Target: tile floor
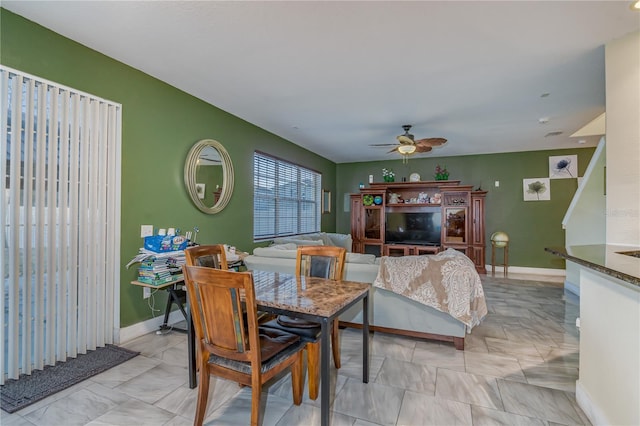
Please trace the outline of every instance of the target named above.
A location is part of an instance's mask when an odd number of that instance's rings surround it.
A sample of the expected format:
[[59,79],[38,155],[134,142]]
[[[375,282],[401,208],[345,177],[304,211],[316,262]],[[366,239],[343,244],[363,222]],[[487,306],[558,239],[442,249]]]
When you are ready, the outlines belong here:
[[[575,401],[575,382],[578,376],[579,338],[575,323],[580,307],[564,293],[561,283],[538,276],[517,276],[512,274],[507,278],[482,276],[489,312],[483,323],[467,336],[465,352],[457,351],[452,345],[375,333],[371,338],[370,384],[361,382],[361,335],[359,330],[342,330],[342,369],[332,371],[332,425],[364,426],[369,425],[567,425],[590,424]],[[172,331],[163,335],[149,334],[123,345],[142,352],[138,357],[11,415],[1,411],[0,423],[4,426],[29,425],[191,425],[193,420],[197,390],[187,388],[186,336]],[[263,393],[263,425],[312,425],[320,423],[319,401],[309,400],[306,394],[301,406],[292,405],[290,378],[288,374],[270,384]],[[213,378],[205,425],[245,425],[249,423],[251,389],[223,380]]]

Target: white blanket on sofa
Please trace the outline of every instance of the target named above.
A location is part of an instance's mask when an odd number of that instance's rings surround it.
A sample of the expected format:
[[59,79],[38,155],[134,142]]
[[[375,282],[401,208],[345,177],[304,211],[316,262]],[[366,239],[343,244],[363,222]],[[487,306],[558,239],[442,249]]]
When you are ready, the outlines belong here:
[[462,253],[449,249],[436,255],[419,256],[381,257],[379,271],[373,285],[396,293],[449,314],[466,325],[468,332],[482,320],[487,313],[487,308],[481,281],[472,261]]

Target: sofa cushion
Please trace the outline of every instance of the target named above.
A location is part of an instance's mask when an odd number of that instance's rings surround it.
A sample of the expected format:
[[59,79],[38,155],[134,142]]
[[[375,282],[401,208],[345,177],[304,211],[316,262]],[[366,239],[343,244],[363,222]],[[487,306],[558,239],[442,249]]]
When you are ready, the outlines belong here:
[[319,233],[311,233],[313,234],[294,235],[282,237],[274,238],[272,244],[281,244],[290,242],[292,240],[300,241],[301,240],[316,240],[316,241],[321,239]]
[[[277,258],[295,259],[297,254],[297,245],[293,243],[288,243],[284,244],[280,244],[267,247],[256,247],[253,252],[254,256]],[[346,256],[346,263],[369,264],[376,264],[377,260],[375,256],[371,254],[347,253]]]
[[[352,248],[352,238],[350,234],[328,233],[324,232],[316,233],[286,237],[275,238],[272,243],[272,245],[277,245],[281,244],[294,243],[297,245],[324,245],[341,247],[345,248],[347,252],[351,252]],[[321,240],[321,244],[317,242]]]
[[275,245],[277,246],[265,247],[258,247],[254,249],[253,254],[256,256],[269,258],[286,258],[295,259],[297,254],[295,247],[292,249],[283,249],[277,248],[283,245]]
[[297,250],[297,245],[294,243],[286,243],[284,244],[277,244],[269,246],[269,248],[273,249],[282,250]]
[[352,236],[349,234],[326,233],[326,234],[331,241],[331,245],[345,248],[348,254],[352,251]]
[[316,234],[316,239],[311,239],[299,238],[300,236],[285,238],[286,237],[275,239],[273,241],[273,245],[290,244],[294,244],[297,246],[309,246],[324,245],[323,241]]
[[333,242],[326,233],[322,232],[321,232],[319,233],[318,233],[300,236],[305,240],[309,239],[310,240],[318,240],[322,241],[322,245],[333,246]]
[[347,253],[346,258],[347,263],[370,264],[376,264],[376,256],[371,254],[351,253]]

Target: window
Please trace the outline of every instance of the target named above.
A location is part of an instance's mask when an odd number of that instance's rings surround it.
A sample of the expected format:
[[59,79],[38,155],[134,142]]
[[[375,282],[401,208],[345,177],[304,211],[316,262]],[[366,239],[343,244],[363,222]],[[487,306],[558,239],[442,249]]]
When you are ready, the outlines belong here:
[[283,236],[320,232],[321,202],[321,174],[317,172],[289,162],[272,157],[262,153],[256,152],[254,156],[254,241],[263,240]]

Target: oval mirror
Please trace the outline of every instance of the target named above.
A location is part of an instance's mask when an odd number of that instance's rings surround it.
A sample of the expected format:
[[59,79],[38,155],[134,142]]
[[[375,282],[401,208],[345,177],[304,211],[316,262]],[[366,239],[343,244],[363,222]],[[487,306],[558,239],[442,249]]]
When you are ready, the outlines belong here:
[[186,187],[191,199],[198,209],[207,214],[219,213],[228,203],[233,192],[234,182],[233,165],[229,155],[220,142],[210,139],[206,139],[198,142],[191,148],[186,159],[184,171],[184,179]]

